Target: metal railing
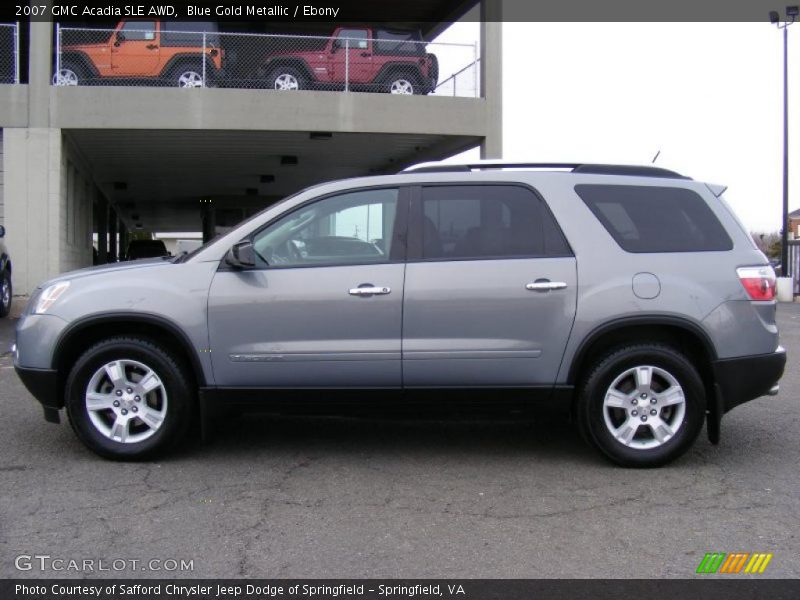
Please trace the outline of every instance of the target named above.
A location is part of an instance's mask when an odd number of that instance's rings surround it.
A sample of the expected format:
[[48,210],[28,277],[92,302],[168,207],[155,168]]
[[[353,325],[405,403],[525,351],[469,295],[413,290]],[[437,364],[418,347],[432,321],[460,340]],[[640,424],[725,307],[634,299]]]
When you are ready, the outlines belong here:
[[455,97],[463,94],[458,93],[463,90],[474,91],[474,97],[478,97],[480,88],[479,72],[479,67],[480,59],[478,58],[470,64],[464,67],[443,80],[437,86],[435,94]]
[[[94,29],[57,26],[54,85],[99,85],[189,87],[219,87],[289,91],[306,89],[351,92],[355,91],[478,97],[478,44],[423,42],[401,39],[307,36],[293,35],[145,29],[139,21],[138,28]],[[450,82],[442,89],[440,82]]]
[[0,24],[0,84],[18,84],[20,81],[20,65],[19,23],[11,24]]

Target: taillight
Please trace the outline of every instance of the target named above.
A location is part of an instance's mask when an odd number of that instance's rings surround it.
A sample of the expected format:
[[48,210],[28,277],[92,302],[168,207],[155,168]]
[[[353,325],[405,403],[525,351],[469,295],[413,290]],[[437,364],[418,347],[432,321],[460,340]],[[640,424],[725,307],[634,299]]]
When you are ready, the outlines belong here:
[[752,300],[761,301],[765,301],[774,300],[776,295],[776,276],[772,267],[768,266],[762,266],[760,267],[742,267],[737,269],[737,273],[742,284]]

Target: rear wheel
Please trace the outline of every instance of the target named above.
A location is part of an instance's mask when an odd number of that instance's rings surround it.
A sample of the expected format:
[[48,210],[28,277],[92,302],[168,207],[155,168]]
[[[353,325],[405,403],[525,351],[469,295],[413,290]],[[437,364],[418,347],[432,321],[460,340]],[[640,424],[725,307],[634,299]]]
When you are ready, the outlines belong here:
[[577,409],[578,422],[584,438],[617,464],[630,467],[653,467],[663,465],[679,457],[691,446],[701,430],[705,413],[705,390],[700,376],[687,357],[669,345],[627,345],[616,349],[597,362],[580,387]]
[[204,87],[202,68],[200,65],[195,65],[187,64],[175,69],[173,73],[172,80],[174,84],[181,88],[193,88]]
[[8,269],[4,269],[0,275],[0,318],[7,316],[10,312],[13,293],[12,288],[11,275]]
[[81,441],[94,452],[106,458],[122,460],[133,460],[150,458],[164,452],[185,436],[190,420],[193,394],[184,371],[172,355],[149,340],[135,337],[115,337],[99,343],[88,350],[80,357],[70,373],[66,385],[66,407],[70,423]]
[[386,91],[391,94],[404,95],[422,94],[422,87],[418,77],[412,73],[404,72],[399,72],[387,78]]

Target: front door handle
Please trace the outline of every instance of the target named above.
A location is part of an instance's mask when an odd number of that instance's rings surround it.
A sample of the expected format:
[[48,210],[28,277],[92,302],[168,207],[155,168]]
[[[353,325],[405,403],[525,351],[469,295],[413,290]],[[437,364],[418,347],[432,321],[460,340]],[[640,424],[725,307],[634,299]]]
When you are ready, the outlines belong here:
[[156,49],[159,47],[155,44],[148,44],[146,47],[147,49],[152,50]]
[[361,55],[361,57],[368,57],[371,55],[367,52],[362,52]]
[[371,284],[363,284],[360,286],[349,290],[349,294],[355,296],[367,297],[375,295],[386,295],[391,293],[391,288],[384,286],[374,286]]
[[566,282],[556,282],[544,279],[542,280],[538,280],[534,282],[526,284],[526,289],[531,291],[535,291],[544,292],[552,290],[563,289],[567,287]]

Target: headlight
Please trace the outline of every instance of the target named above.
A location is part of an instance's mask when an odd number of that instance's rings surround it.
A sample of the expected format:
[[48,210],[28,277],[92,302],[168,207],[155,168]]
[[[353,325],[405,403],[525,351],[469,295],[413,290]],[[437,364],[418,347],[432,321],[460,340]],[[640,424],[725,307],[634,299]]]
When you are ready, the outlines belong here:
[[38,314],[45,313],[62,295],[68,288],[70,284],[68,281],[62,281],[54,284],[48,287],[41,293],[34,306],[33,313]]

